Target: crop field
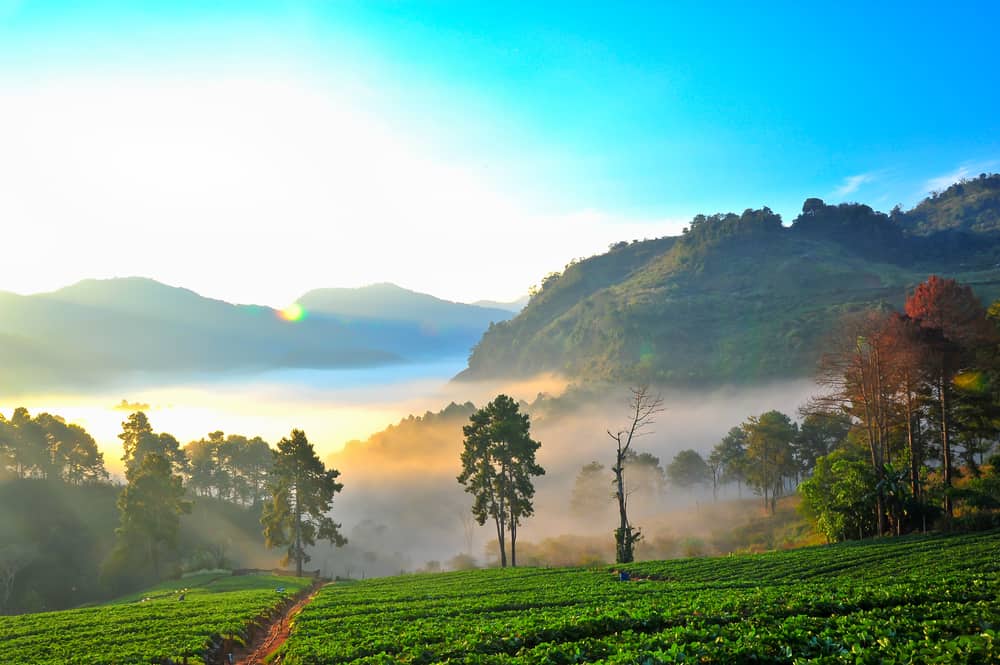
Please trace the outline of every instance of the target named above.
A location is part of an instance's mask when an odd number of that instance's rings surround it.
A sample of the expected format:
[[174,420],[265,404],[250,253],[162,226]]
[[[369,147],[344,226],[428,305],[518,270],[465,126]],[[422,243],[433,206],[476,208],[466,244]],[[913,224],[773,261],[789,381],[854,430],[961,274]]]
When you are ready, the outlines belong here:
[[327,587],[297,617],[292,635],[281,650],[286,665],[330,663],[638,663],[996,663],[1000,661],[1000,532],[955,536],[918,536],[764,554],[642,563],[626,566],[632,581],[620,581],[612,569],[509,569],[395,577]]
[[[309,586],[311,580],[269,576],[221,576],[214,574],[165,583],[135,597],[113,604],[64,611],[0,617],[0,664],[58,664],[72,663],[101,664],[179,662],[201,662],[213,636],[231,636],[238,639],[250,623],[272,612],[284,599]],[[179,602],[179,594],[184,588],[185,599]],[[278,587],[285,587],[285,593],[275,592]]]

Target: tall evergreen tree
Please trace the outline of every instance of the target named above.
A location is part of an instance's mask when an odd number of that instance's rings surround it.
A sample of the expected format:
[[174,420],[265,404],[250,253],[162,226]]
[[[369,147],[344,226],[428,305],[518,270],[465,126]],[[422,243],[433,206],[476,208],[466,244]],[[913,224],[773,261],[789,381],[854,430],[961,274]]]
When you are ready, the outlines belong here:
[[180,515],[191,511],[191,504],[184,499],[185,491],[182,484],[182,478],[172,472],[171,462],[164,456],[154,452],[145,455],[140,465],[132,470],[128,483],[121,493],[117,503],[120,513],[120,527],[116,530],[117,542],[112,558],[118,571],[126,570],[147,565],[151,566],[154,578],[159,578],[164,560],[176,550]]
[[145,413],[140,410],[129,415],[128,419],[122,423],[123,432],[117,436],[122,441],[123,449],[122,461],[125,465],[126,478],[130,478],[142,464],[145,457],[149,454],[155,453],[167,459],[171,466],[172,472],[177,473],[185,470],[187,465],[187,459],[177,440],[171,435],[166,433],[156,434],[153,429]]
[[335,495],[344,488],[336,479],[341,475],[337,469],[326,469],[302,430],[293,429],[290,438],[284,438],[278,443],[267,485],[272,500],[265,504],[261,521],[263,526],[266,545],[271,548],[286,546],[285,564],[295,561],[296,575],[301,576],[304,562],[311,560],[304,550],[307,545],[315,545],[317,537],[339,547],[348,542],[339,532],[340,526],[328,516]]
[[474,497],[472,512],[475,519],[481,526],[489,518],[493,519],[496,527],[502,568],[507,566],[505,539],[506,533],[510,533],[511,566],[516,566],[516,547],[517,529],[523,520],[533,514],[534,487],[531,478],[545,473],[544,469],[535,462],[535,453],[541,445],[530,437],[530,422],[528,416],[519,412],[518,404],[510,397],[502,394],[470,417],[470,424],[463,427],[464,447],[461,457],[462,471],[457,478]]

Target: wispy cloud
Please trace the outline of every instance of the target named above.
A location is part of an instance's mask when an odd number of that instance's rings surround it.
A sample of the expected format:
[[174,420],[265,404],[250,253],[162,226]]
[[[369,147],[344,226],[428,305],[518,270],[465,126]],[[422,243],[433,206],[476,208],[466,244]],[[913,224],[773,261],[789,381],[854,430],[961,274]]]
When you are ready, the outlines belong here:
[[970,174],[971,170],[968,165],[962,165],[954,171],[929,179],[925,183],[924,188],[926,192],[939,191],[943,191],[953,184],[966,177]]
[[835,197],[844,197],[857,191],[864,184],[874,181],[876,178],[876,173],[863,173],[846,177],[842,183],[833,193]]

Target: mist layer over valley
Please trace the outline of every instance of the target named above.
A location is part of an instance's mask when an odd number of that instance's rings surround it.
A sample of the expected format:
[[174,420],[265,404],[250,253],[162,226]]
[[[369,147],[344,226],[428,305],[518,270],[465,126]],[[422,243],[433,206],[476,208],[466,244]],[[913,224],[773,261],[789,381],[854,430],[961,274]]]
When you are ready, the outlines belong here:
[[[497,537],[490,521],[481,527],[470,517],[471,498],[456,481],[463,444],[462,428],[482,401],[453,403],[443,409],[409,417],[364,440],[355,440],[326,458],[327,465],[339,469],[346,486],[333,511],[351,541],[345,549],[334,549],[319,545],[314,551],[314,561],[330,574],[348,576],[397,574],[401,571],[494,564]],[[614,561],[613,533],[617,518],[610,467],[614,464],[615,448],[606,431],[626,425],[629,388],[623,385],[602,386],[599,397],[581,395],[572,389],[562,396],[530,392],[531,388],[555,382],[551,379],[532,385],[462,384],[469,393],[495,394],[500,390],[522,401],[531,418],[531,436],[542,444],[536,456],[546,474],[535,479],[535,513],[519,530],[519,548],[527,562],[542,565],[573,565]],[[647,435],[635,440],[636,453],[650,453],[660,460],[660,474],[636,466],[627,472],[630,519],[646,533],[638,548],[639,558],[660,558],[725,550],[729,533],[763,514],[759,501],[744,487],[740,501],[736,485],[724,487],[715,503],[710,484],[687,490],[667,484],[661,472],[679,451],[692,448],[705,455],[733,428],[750,416],[777,409],[792,413],[815,393],[815,385],[806,379],[753,386],[730,386],[707,390],[662,390],[665,409]],[[601,481],[592,484],[574,502],[574,489],[583,466],[595,461],[603,466]]]

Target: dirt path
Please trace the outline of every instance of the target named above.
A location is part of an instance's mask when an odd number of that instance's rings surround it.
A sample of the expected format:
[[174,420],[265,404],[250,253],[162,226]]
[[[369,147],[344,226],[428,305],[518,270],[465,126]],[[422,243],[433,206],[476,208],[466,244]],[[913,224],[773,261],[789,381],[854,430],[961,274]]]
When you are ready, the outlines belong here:
[[311,602],[324,584],[312,587],[292,604],[280,615],[275,617],[267,627],[267,631],[260,631],[258,635],[248,647],[236,649],[234,653],[234,661],[236,665],[263,665],[271,654],[284,644],[291,632],[291,619],[306,605]]

